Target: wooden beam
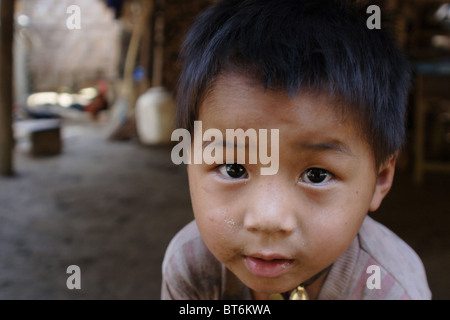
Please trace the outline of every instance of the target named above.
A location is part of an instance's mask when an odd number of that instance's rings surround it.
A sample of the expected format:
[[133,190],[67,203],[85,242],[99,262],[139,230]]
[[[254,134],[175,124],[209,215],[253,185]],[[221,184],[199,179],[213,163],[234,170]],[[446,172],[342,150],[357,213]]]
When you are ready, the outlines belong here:
[[14,145],[13,140],[12,112],[13,102],[13,90],[12,86],[13,80],[13,42],[14,20],[14,0],[0,0],[0,174],[8,176],[13,175],[13,149]]
[[163,77],[164,55],[164,31],[165,21],[164,12],[165,0],[160,0],[156,3],[158,4],[158,9],[156,13],[154,29],[154,36],[153,59],[153,67],[152,82],[152,86],[157,87],[163,85]]

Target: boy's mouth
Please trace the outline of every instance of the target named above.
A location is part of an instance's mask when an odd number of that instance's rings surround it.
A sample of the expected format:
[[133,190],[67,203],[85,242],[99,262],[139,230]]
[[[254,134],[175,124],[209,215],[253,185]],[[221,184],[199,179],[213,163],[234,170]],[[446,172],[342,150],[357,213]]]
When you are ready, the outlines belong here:
[[244,261],[247,268],[250,272],[257,276],[271,278],[277,277],[283,274],[289,270],[295,260],[290,259],[280,256],[270,256],[252,255],[244,256]]

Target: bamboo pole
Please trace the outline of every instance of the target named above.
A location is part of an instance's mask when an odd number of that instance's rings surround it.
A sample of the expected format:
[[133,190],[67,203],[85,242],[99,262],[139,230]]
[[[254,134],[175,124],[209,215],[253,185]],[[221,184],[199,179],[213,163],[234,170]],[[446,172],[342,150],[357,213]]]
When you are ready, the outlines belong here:
[[126,58],[124,69],[124,76],[122,90],[122,95],[128,98],[129,105],[128,108],[129,112],[133,110],[136,97],[134,89],[133,74],[136,63],[136,59],[138,52],[140,44],[141,39],[145,29],[148,25],[148,21],[151,15],[153,8],[153,1],[143,0],[145,1],[141,1],[142,6],[142,10],[141,15],[137,23],[134,27],[130,41],[127,53]]
[[12,117],[13,95],[13,90],[12,86],[13,80],[13,58],[12,49],[13,45],[14,13],[14,0],[0,0],[0,175],[10,176],[14,174],[13,163],[13,138]]

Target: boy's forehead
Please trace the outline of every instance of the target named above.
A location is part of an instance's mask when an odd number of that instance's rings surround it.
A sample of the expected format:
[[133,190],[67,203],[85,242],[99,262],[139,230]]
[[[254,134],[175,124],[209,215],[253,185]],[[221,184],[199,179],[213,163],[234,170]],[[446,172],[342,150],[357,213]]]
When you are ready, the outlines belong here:
[[203,121],[204,129],[215,128],[222,130],[241,128],[245,130],[250,129],[280,129],[280,140],[287,136],[293,145],[303,147],[316,145],[324,148],[328,146],[345,151],[349,151],[344,142],[349,139],[367,144],[360,123],[345,110],[345,106],[340,99],[325,92],[304,90],[291,96],[284,90],[266,89],[263,84],[254,79],[240,74],[233,73],[221,75],[216,80],[200,106],[199,120]]
[[[257,79],[234,72],[219,75],[208,89],[203,99],[200,104],[199,119],[204,118],[219,112],[232,111],[230,110],[239,105],[238,112],[246,113],[248,112],[263,113],[267,112],[271,114],[275,113],[280,116],[286,113],[286,107],[290,107],[294,110],[301,105],[305,104],[309,105],[313,104],[322,111],[332,115],[335,120],[342,123],[348,121],[349,110],[338,96],[330,94],[323,90],[302,89],[292,94],[288,93],[285,88],[266,88],[262,82]],[[285,120],[289,122],[293,120],[289,116]],[[316,115],[320,117],[321,113]],[[254,107],[258,108],[250,108],[250,106]]]

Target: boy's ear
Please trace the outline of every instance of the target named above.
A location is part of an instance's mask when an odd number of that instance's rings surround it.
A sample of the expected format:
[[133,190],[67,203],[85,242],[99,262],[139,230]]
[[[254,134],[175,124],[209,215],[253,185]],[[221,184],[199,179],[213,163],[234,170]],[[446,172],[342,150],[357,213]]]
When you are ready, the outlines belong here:
[[389,191],[392,185],[395,171],[396,160],[398,156],[397,154],[393,156],[381,166],[378,172],[375,189],[369,208],[369,211],[372,212],[377,210],[381,204],[382,201]]

